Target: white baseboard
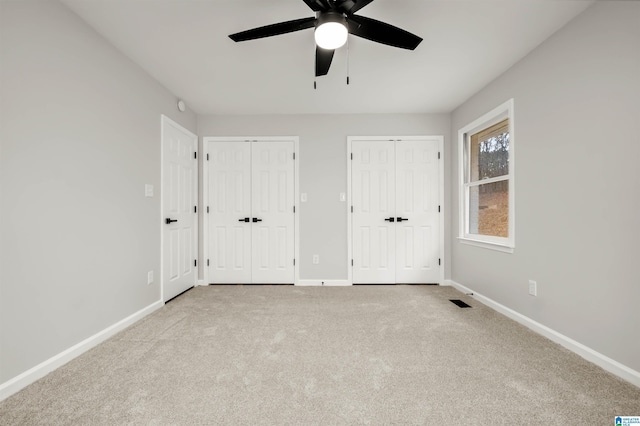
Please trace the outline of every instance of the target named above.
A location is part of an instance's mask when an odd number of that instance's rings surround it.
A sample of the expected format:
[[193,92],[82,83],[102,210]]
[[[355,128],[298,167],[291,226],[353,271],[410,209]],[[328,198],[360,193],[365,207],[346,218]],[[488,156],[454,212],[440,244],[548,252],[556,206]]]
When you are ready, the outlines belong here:
[[208,284],[203,280],[198,280],[196,284],[198,286],[208,286]]
[[352,284],[346,280],[299,280],[296,285],[301,286],[351,286]]
[[498,312],[538,333],[543,336],[559,344],[587,360],[613,374],[639,387],[640,387],[640,372],[634,370],[558,332],[487,297],[482,295],[467,287],[452,280],[445,280],[452,286],[462,293],[468,294],[475,299]]
[[25,387],[65,364],[111,337],[120,331],[131,325],[165,305],[160,300],[150,305],[114,324],[73,346],[17,376],[4,383],[0,384],[0,402],[19,391]]

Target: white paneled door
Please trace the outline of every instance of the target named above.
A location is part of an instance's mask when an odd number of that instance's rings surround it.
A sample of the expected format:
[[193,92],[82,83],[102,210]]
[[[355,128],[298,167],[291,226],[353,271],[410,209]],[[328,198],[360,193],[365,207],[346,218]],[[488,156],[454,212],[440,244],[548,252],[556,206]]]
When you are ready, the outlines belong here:
[[295,214],[294,209],[295,174],[294,145],[293,141],[278,141],[270,140],[253,142],[233,141],[209,141],[206,146],[209,157],[207,164],[207,195],[209,214],[205,213],[208,226],[208,283],[257,284],[281,284],[294,283]]
[[251,225],[252,239],[252,283],[294,283],[294,271],[294,170],[293,143],[285,141],[252,142],[252,221]]
[[352,177],[351,197],[353,206],[352,223],[353,265],[353,283],[438,283],[440,279],[439,252],[440,243],[439,192],[439,140],[358,140],[351,143],[353,156],[351,169]]
[[354,261],[354,282],[363,283],[395,283],[396,258],[395,189],[395,144],[388,141],[377,141],[361,142],[352,143],[353,160],[352,171],[353,239]]
[[163,116],[162,121],[162,230],[162,244],[163,248],[162,259],[162,275],[163,297],[164,301],[172,298],[195,285],[197,280],[197,187],[197,136]]
[[208,160],[205,167],[209,167],[208,180],[208,204],[204,219],[209,221],[208,234],[209,271],[215,271],[210,275],[215,283],[251,283],[251,277],[251,190],[251,144],[243,142],[215,142],[208,145]]

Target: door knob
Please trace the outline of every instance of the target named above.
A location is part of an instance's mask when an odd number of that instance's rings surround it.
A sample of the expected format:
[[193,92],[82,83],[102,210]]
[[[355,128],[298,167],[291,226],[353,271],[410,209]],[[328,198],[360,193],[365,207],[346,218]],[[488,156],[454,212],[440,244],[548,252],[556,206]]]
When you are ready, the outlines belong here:
[[393,222],[395,221],[395,218],[394,217],[391,217],[383,219],[386,221]]
[[259,222],[263,221],[261,220],[263,219],[256,218],[252,218],[252,220],[254,223]]
[[410,219],[399,217],[395,218],[397,219],[397,222],[407,221]]
[[250,218],[248,217],[244,217],[246,218],[242,218],[237,221],[241,222],[250,222]]
[[174,219],[166,218],[165,223],[168,224],[175,222],[179,221],[176,219]]

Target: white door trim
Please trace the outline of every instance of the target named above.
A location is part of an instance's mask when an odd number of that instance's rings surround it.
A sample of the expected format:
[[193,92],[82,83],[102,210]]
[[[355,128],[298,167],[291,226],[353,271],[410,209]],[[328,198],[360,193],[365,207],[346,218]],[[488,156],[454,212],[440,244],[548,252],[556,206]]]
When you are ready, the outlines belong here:
[[[161,173],[160,196],[160,238],[161,242],[160,249],[160,269],[159,274],[161,283],[160,286],[160,302],[164,304],[164,251],[164,200],[164,162],[165,130],[166,126],[171,126],[179,130],[190,137],[195,139],[196,142],[194,148],[197,156],[198,154],[198,136],[182,126],[168,117],[162,114],[161,117]],[[194,236],[193,241],[195,258],[198,259],[198,251],[199,239],[198,222],[197,216],[194,225]],[[198,199],[198,165],[196,161],[196,169],[194,187],[196,204]],[[198,268],[196,267],[194,275],[193,287],[198,284]]]
[[204,273],[203,280],[204,285],[208,285],[210,279],[206,261],[210,258],[209,253],[209,237],[208,220],[206,220],[206,210],[209,205],[209,189],[208,185],[209,175],[209,168],[205,165],[209,154],[208,147],[208,142],[253,142],[286,141],[293,142],[295,158],[294,163],[294,205],[295,209],[294,222],[294,255],[295,259],[294,272],[294,285],[299,285],[299,272],[300,258],[299,249],[300,245],[299,240],[299,218],[300,214],[299,201],[299,136],[272,136],[220,137],[203,137],[203,206],[201,210],[203,215],[203,243],[204,247],[202,260]]
[[347,280],[351,286],[353,283],[353,269],[352,265],[353,253],[351,209],[352,203],[352,163],[351,159],[352,147],[352,142],[357,141],[392,141],[405,140],[409,141],[428,140],[434,140],[438,141],[438,149],[440,154],[439,169],[439,204],[441,208],[439,219],[440,236],[439,247],[441,262],[439,277],[439,284],[442,285],[445,281],[444,274],[446,261],[445,257],[444,242],[444,219],[445,215],[444,196],[444,137],[441,135],[433,135],[429,136],[347,136],[347,143],[347,234],[348,251],[347,256],[348,273]]

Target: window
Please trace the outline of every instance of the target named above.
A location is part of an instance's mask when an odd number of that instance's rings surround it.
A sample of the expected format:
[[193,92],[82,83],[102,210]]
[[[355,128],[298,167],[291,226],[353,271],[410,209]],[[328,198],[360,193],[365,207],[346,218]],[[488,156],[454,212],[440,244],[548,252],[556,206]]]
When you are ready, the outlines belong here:
[[509,252],[514,250],[514,188],[513,181],[514,169],[513,98],[459,131],[460,211],[460,241],[467,243]]

